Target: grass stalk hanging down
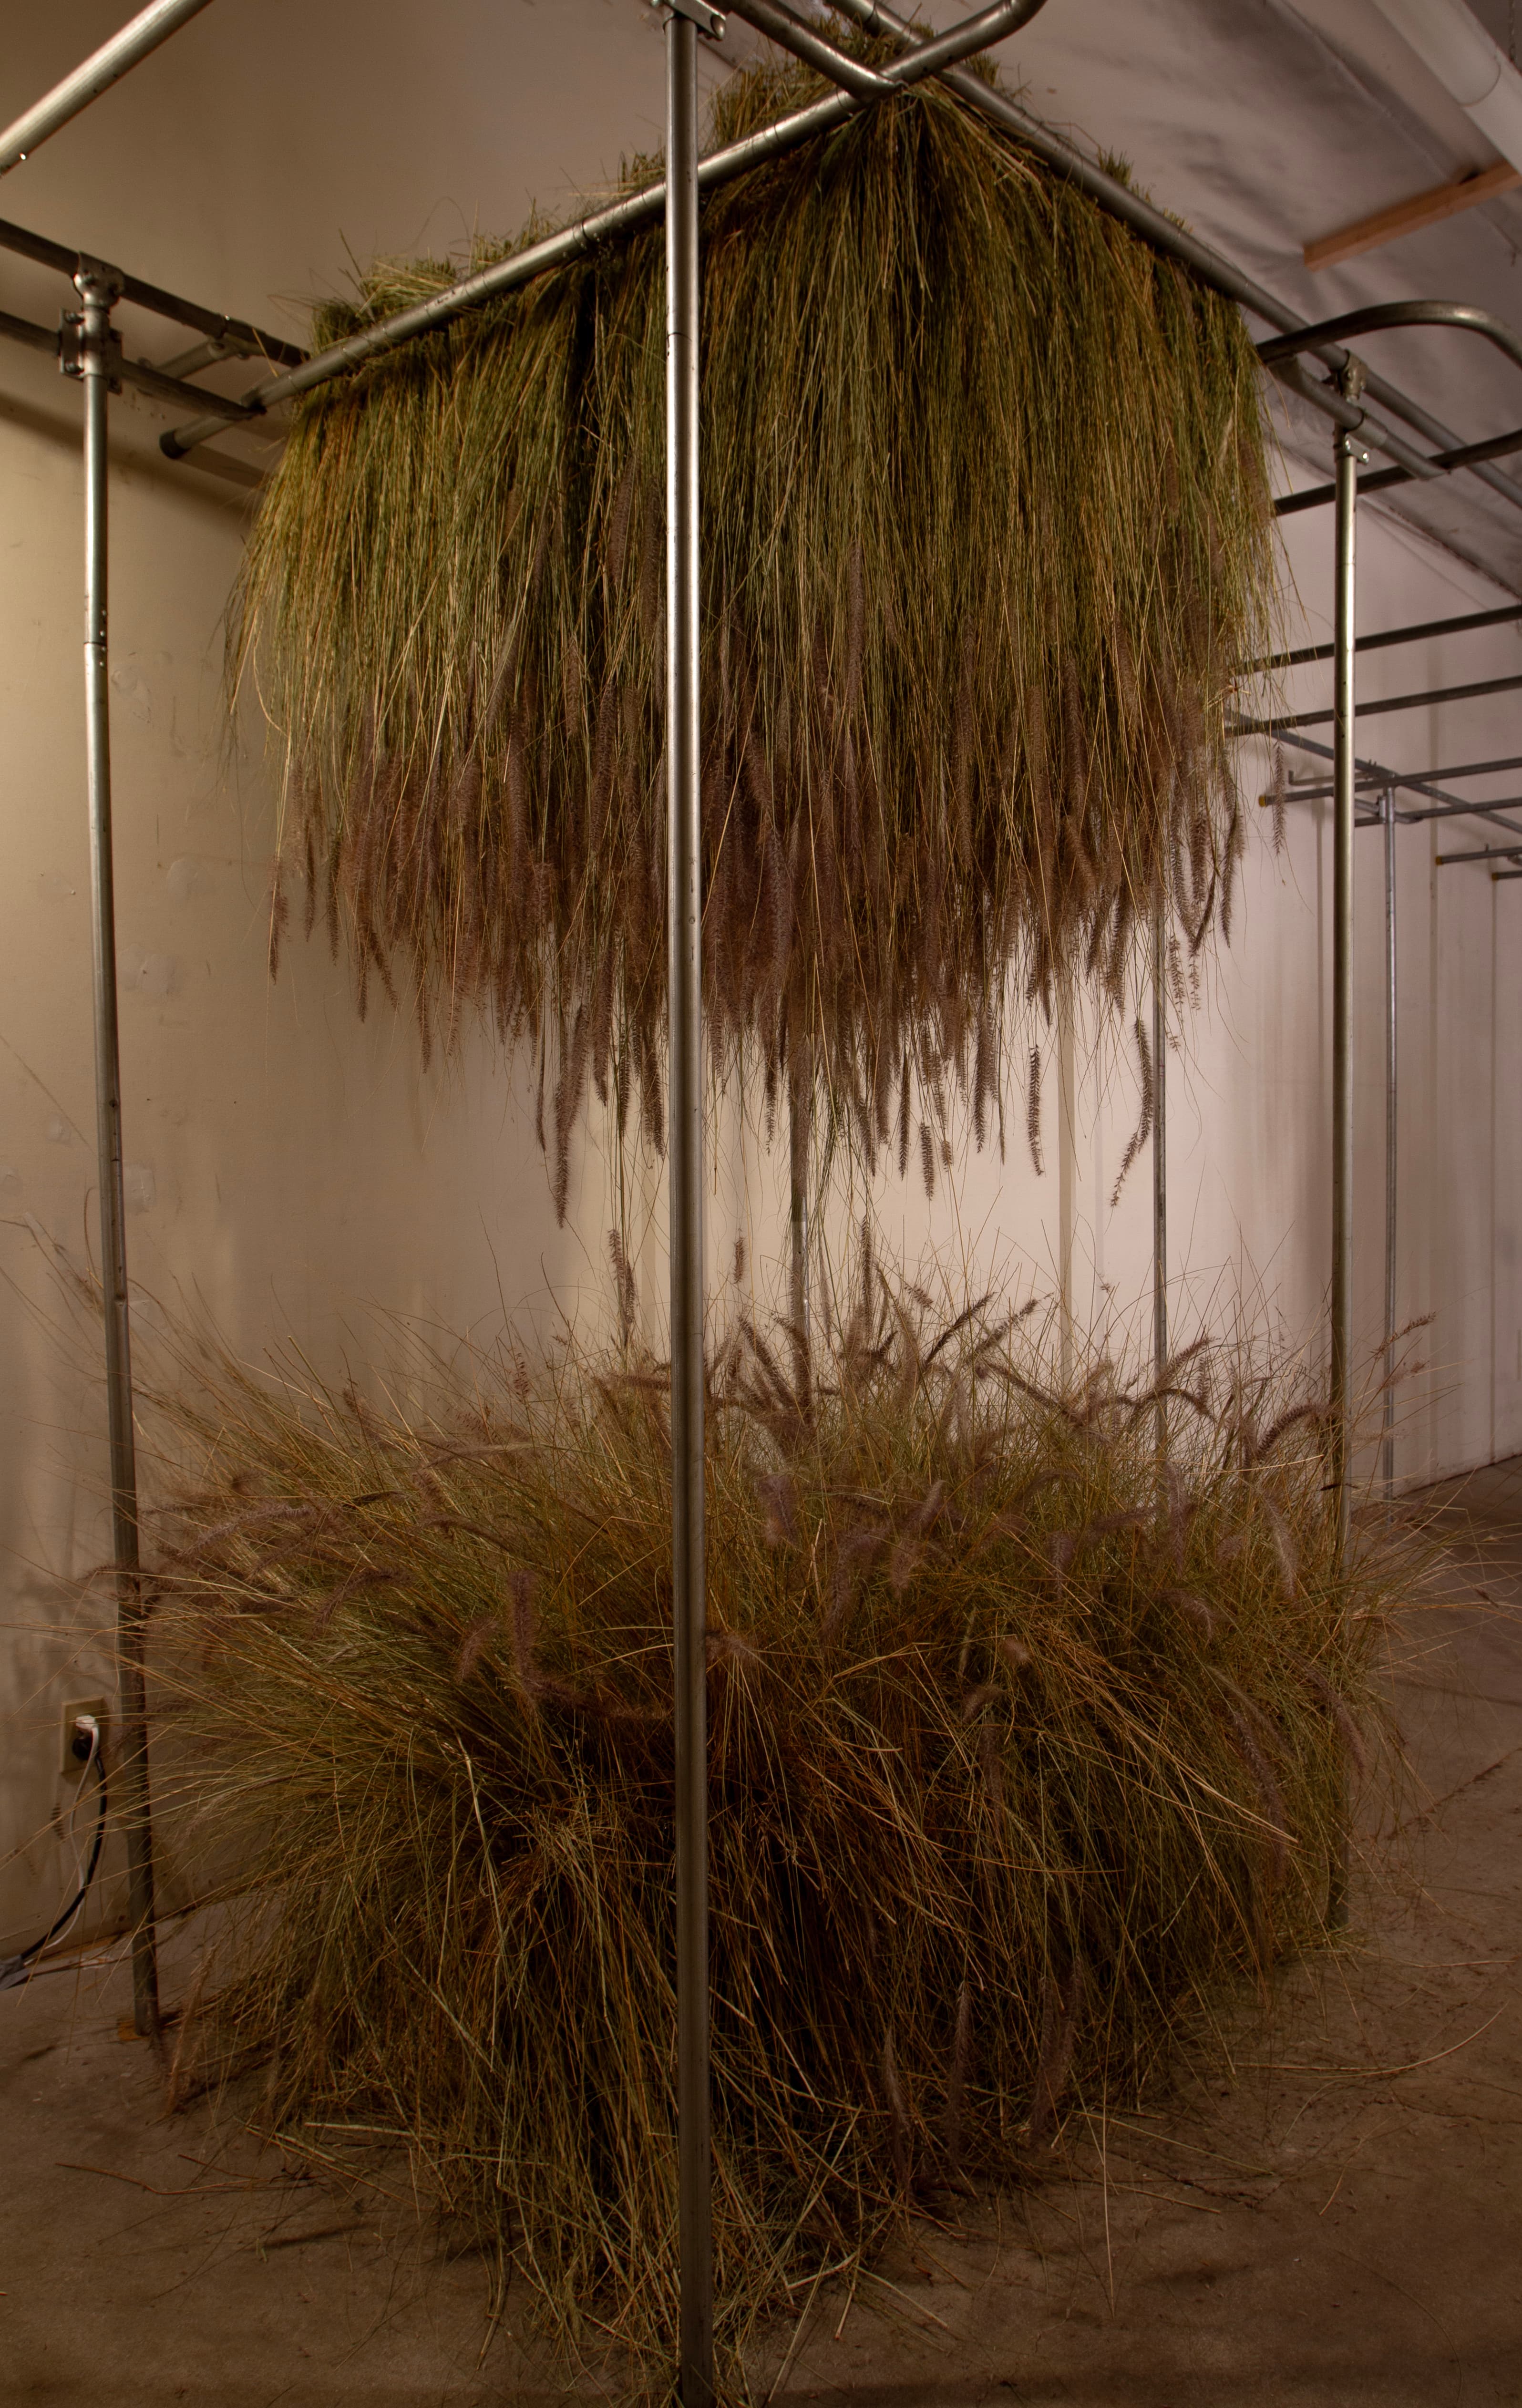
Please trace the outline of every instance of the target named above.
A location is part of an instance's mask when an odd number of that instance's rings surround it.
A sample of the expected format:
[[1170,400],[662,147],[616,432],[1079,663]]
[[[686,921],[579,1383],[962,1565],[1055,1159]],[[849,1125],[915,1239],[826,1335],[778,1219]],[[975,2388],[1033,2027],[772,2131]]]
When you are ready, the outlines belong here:
[[[906,1083],[934,1106],[950,1078],[972,1092],[979,1127],[999,1072],[1006,1011],[1084,975],[1120,995],[1134,940],[1159,896],[1189,953],[1228,919],[1242,836],[1223,730],[1239,663],[1266,649],[1273,554],[1257,369],[1241,315],[933,84],[888,102],[710,199],[703,209],[702,622],[705,1004],[717,1063],[820,1084],[870,1158],[894,1132]],[[657,233],[602,251],[304,399],[259,514],[242,583],[234,659],[256,673],[288,776],[284,870],[351,952],[362,1008],[377,982],[449,1041],[467,1004],[541,1041],[560,1202],[568,1134],[590,1085],[662,1145],[665,981],[663,272]],[[460,263],[376,264],[353,303],[322,309],[321,343],[451,281]],[[713,138],[725,141],[816,93],[816,79],[795,65],[739,75],[716,97]]]
[[[1325,1497],[1315,1408],[1201,1346],[1172,1365],[1161,1391],[1128,1392],[1105,1362],[1059,1394],[1041,1347],[988,1301],[943,1316],[866,1258],[811,1354],[791,1328],[758,1329],[739,1304],[711,1357],[708,1676],[718,2330],[731,2383],[756,2317],[885,2235],[915,2198],[1016,2177],[1071,2112],[1155,2087],[1179,2032],[1320,1933],[1350,1757],[1360,1767],[1371,1653],[1392,1562],[1365,1549],[1344,1569]],[[409,1411],[210,1366],[172,1412],[179,1492],[157,1522],[154,1666],[182,1771],[165,1811],[179,1842],[227,1867],[228,1931],[181,2029],[180,2082],[265,2065],[268,2118],[295,2146],[387,2133],[503,2279],[516,2269],[564,2342],[624,2344],[658,2391],[675,2320],[675,2219],[669,1442],[666,1369],[629,1344],[602,1358],[502,1359]]]

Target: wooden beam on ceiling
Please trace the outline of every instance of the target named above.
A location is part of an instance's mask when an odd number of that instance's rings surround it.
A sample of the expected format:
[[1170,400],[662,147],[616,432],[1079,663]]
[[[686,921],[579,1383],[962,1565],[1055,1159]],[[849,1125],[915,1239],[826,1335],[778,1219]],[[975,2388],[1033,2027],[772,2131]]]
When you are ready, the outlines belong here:
[[1522,186],[1522,172],[1504,161],[1414,196],[1303,247],[1304,265],[1312,271],[1328,267],[1443,221],[1478,204]]

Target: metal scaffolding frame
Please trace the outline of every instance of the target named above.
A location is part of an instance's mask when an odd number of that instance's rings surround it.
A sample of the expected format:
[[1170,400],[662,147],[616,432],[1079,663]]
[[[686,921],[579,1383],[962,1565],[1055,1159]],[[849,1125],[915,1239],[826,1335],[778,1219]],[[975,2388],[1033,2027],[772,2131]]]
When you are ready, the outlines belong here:
[[[1348,1528],[1352,1440],[1353,1100],[1352,1016],[1353,852],[1360,767],[1356,752],[1356,609],[1355,557],[1358,467],[1369,460],[1367,423],[1357,406],[1370,379],[1363,362],[1349,353],[1336,380],[1348,411],[1334,440],[1334,563],[1333,706],[1267,720],[1238,719],[1234,735],[1273,737],[1330,722],[1333,728],[1333,1132],[1329,1426],[1331,1471],[1344,1539]],[[1368,306],[1257,345],[1264,366],[1284,377],[1304,354],[1356,335],[1436,327],[1476,335],[1522,367],[1522,336],[1487,312],[1462,303],[1419,300]],[[1363,820],[1385,830],[1386,962],[1386,1168],[1385,1338],[1386,1394],[1382,1454],[1386,1494],[1393,1485],[1393,1430],[1389,1380],[1393,1364],[1396,1272],[1396,1027],[1395,789],[1400,781],[1386,777],[1378,818]],[[1522,690],[1522,676],[1512,676],[1384,698],[1362,707],[1366,717]],[[1497,456],[1501,445],[1522,450],[1522,432],[1488,445],[1456,448],[1428,460],[1417,473],[1435,475]],[[1500,810],[1443,796],[1439,808],[1500,821]],[[1468,625],[1500,624],[1512,612],[1465,614]],[[1410,641],[1442,622],[1426,628],[1391,631],[1388,642]],[[1369,482],[1384,487],[1396,479],[1383,471]],[[1326,647],[1314,647],[1309,657],[1327,658]]]
[[[962,64],[1033,18],[1044,0],[999,0],[930,39],[880,0],[835,0],[864,29],[901,46],[882,68],[847,57],[787,0],[728,0],[730,10],[805,61],[839,87],[832,95],[699,160],[696,42],[725,20],[706,0],[650,0],[665,22],[667,42],[667,177],[312,357],[258,330],[0,221],[0,245],[73,277],[81,306],[57,332],[0,313],[0,336],[53,354],[85,386],[86,668],[102,1261],[136,2028],[158,2028],[129,1319],[122,1194],[122,1139],[112,882],[106,587],[108,394],[125,382],[195,417],[160,438],[169,459],[186,459],[217,436],[631,229],[665,222],[667,260],[668,638],[671,1112],[669,1147],[681,2265],[680,2388],[684,2408],[712,2400],[704,1720],[700,825],[698,824],[698,220],[700,196],[929,75],[1078,186],[1159,251],[1276,331],[1258,355],[1272,374],[1334,424],[1334,481],[1285,498],[1281,515],[1332,501],[1337,509],[1336,638],[1255,666],[1266,669],[1332,659],[1332,710],[1235,725],[1331,760],[1331,785],[1300,784],[1304,797],[1335,796],[1332,1447],[1340,1512],[1346,1527],[1352,1244],[1352,837],[1358,824],[1386,833],[1386,1368],[1391,1369],[1397,1203],[1395,829],[1402,821],[1472,814],[1517,835],[1516,849],[1494,847],[1439,859],[1522,859],[1522,827],[1435,782],[1522,767],[1522,759],[1461,765],[1414,778],[1355,754],[1355,653],[1522,618],[1522,603],[1357,639],[1354,582],[1358,469],[1372,449],[1392,464],[1362,480],[1363,493],[1467,472],[1521,509],[1522,486],[1495,463],[1522,448],[1522,431],[1470,445],[1345,349],[1346,337],[1397,326],[1443,324],[1479,334],[1522,364],[1522,337],[1464,304],[1399,303],[1311,324]],[[0,137],[0,175],[200,9],[207,0],[157,0]],[[1160,911],[1152,931],[1154,1352],[1160,1374],[1169,1357],[1165,934]],[[191,326],[203,338],[194,350],[162,365],[122,358],[111,323],[119,301]],[[187,380],[232,358],[261,357],[280,372],[231,400]],[[807,1202],[794,1127],[791,1204],[795,1285],[807,1299]],[[1392,698],[1364,715],[1522,687],[1522,677]],[[1370,400],[1435,449],[1421,452],[1367,407]],[[1330,721],[1329,748],[1293,731]],[[1386,1392],[1384,1471],[1394,1479]],[[1357,800],[1378,795],[1378,814],[1357,817]],[[1424,809],[1397,810],[1400,793],[1422,796]]]

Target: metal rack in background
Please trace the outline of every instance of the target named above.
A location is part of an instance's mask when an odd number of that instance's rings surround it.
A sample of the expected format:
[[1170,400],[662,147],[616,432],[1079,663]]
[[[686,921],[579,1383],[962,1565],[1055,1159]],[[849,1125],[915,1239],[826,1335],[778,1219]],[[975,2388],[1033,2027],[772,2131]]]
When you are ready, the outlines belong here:
[[[1335,800],[1334,958],[1351,979],[1351,836],[1358,829],[1379,828],[1384,834],[1386,1110],[1385,1242],[1381,1475],[1386,1504],[1393,1496],[1398,1201],[1398,972],[1395,831],[1399,825],[1465,816],[1516,838],[1516,842],[1435,855],[1435,867],[1491,860],[1522,866],[1522,823],[1507,815],[1522,807],[1522,794],[1476,801],[1451,792],[1451,781],[1522,769],[1522,755],[1440,765],[1423,773],[1403,772],[1354,752],[1353,666],[1357,654],[1487,630],[1522,621],[1522,605],[1508,605],[1417,623],[1353,638],[1351,513],[1362,482],[1339,500],[1337,633],[1332,641],[1278,653],[1250,666],[1267,672],[1333,661],[1339,680],[1334,706],[1235,724],[1236,736],[1260,736],[1331,763],[1332,779],[1295,778],[1287,790],[1298,802]],[[1334,1174],[1342,1167],[1346,1191],[1334,1188],[1333,1412],[1343,1424],[1343,1471],[1346,1468],[1347,1372],[1351,1360],[1351,1001],[1344,998],[1345,1024],[1338,1018],[1334,982]],[[1361,707],[1361,719],[1522,690],[1522,674],[1387,696]],[[1299,731],[1332,722],[1335,742],[1325,746]],[[1495,882],[1522,876],[1521,866],[1491,871]],[[1343,432],[1338,444],[1356,448],[1356,436]],[[1306,498],[1320,501],[1330,489],[1317,488]],[[1418,799],[1406,809],[1397,799],[1404,794]],[[1344,580],[1348,586],[1345,624],[1342,603]]]
[[[1495,481],[1494,460],[1522,449],[1522,428],[1476,445],[1447,443],[1440,453],[1414,455],[1362,406],[1377,382],[1362,361],[1345,350],[1322,399],[1336,423],[1333,483],[1280,498],[1276,514],[1334,503],[1334,641],[1298,656],[1333,661],[1332,708],[1236,723],[1234,734],[1297,741],[1297,730],[1332,724],[1333,865],[1333,1164],[1329,1410],[1333,1476],[1344,1535],[1350,1509],[1353,1216],[1353,1068],[1352,1058],[1353,845],[1361,765],[1356,756],[1356,533],[1360,466],[1368,464],[1369,447],[1383,450],[1395,465],[1369,479],[1365,491],[1418,479],[1428,482],[1466,468]],[[1358,335],[1437,327],[1475,335],[1522,367],[1522,337],[1493,315],[1470,305],[1435,299],[1368,306],[1258,344],[1262,364],[1305,399],[1315,397],[1299,362]],[[1406,781],[1386,772],[1380,818],[1364,823],[1386,826],[1387,973],[1386,1366],[1385,1474],[1393,1486],[1393,1445],[1389,1382],[1393,1368],[1396,1103],[1394,795]],[[1365,706],[1365,718],[1522,690],[1522,675],[1391,696]],[[1396,643],[1437,631],[1444,623],[1429,622],[1421,629],[1391,631],[1386,642]],[[1499,624],[1504,613],[1464,614],[1469,625]],[[1444,793],[1436,809],[1480,810]],[[1464,622],[1449,621],[1444,631],[1456,632]]]

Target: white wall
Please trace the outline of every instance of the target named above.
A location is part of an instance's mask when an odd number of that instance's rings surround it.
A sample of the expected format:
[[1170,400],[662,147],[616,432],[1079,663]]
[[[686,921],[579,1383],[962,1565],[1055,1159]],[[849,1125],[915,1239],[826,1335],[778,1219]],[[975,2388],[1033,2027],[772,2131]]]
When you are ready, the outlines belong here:
[[[423,1073],[413,1031],[381,1005],[357,1024],[344,970],[294,937],[273,991],[264,963],[273,804],[253,746],[228,749],[221,703],[220,618],[240,558],[244,495],[155,452],[165,414],[127,394],[113,408],[111,636],[130,1264],[144,1315],[195,1307],[249,1357],[290,1336],[326,1371],[385,1343],[374,1315],[404,1315],[457,1333],[495,1326],[504,1309],[595,1308],[603,1287],[610,1168],[595,1129],[574,1174],[572,1228],[555,1231],[524,1075],[472,1036],[456,1066]],[[346,254],[445,246],[610,179],[622,151],[659,138],[661,44],[630,0],[467,6],[368,10],[359,40],[352,12],[287,0],[225,0],[6,183],[0,208],[44,232],[299,337],[301,296],[338,285]],[[105,1591],[74,1585],[105,1555],[103,1403],[89,1350],[62,1329],[45,1244],[94,1245],[93,1078],[80,683],[79,394],[27,352],[0,353],[0,820],[7,865],[0,940],[0,1950],[47,1918],[67,1870],[53,1814],[61,1703],[108,1687]],[[1522,1447],[1513,1026],[1521,982],[1507,936],[1522,886],[1491,886],[1484,867],[1433,870],[1439,823],[1401,832],[1401,1315],[1435,1315],[1399,1460],[1408,1482]],[[1175,1326],[1248,1298],[1289,1344],[1318,1340],[1328,1258],[1329,810],[1294,806],[1283,861],[1256,824],[1232,950],[1217,959],[1169,1068]],[[1107,1202],[1137,1105],[1129,1046],[1076,1032],[1071,1112],[1059,1112],[1056,1033],[1043,1031],[1045,1176],[1027,1157],[1023,1062],[1011,1065],[1005,1163],[990,1149],[926,1197],[885,1172],[873,1199],[891,1244],[954,1253],[1053,1293],[1067,1257],[1076,1320],[1126,1322],[1150,1284],[1150,1164],[1142,1155],[1115,1211]],[[1371,1347],[1381,1318],[1384,1080],[1380,839],[1358,837],[1358,1333]],[[1496,589],[1369,512],[1361,532],[1362,624],[1380,626],[1486,604]],[[7,27],[0,116],[19,108],[112,28],[121,0],[62,0]],[[714,1262],[742,1228],[764,1269],[783,1238],[777,1168],[730,1116],[710,1186]],[[1504,705],[1375,723],[1367,747],[1405,765],[1518,751]],[[1375,656],[1359,681],[1365,696],[1513,667],[1517,638],[1515,634]],[[1286,523],[1311,641],[1328,625],[1329,513]],[[0,255],[0,307],[51,322],[65,296],[59,280]],[[646,1298],[658,1303],[663,1224],[653,1198],[640,1254]],[[129,348],[165,357],[179,337],[122,311]],[[1327,700],[1326,671],[1296,683],[1302,708]],[[120,1911],[115,1865],[100,1910]]]

